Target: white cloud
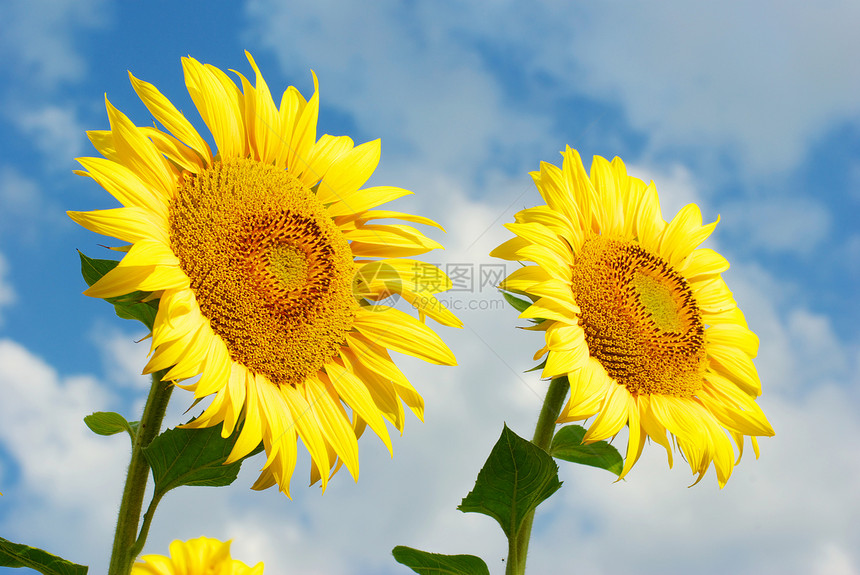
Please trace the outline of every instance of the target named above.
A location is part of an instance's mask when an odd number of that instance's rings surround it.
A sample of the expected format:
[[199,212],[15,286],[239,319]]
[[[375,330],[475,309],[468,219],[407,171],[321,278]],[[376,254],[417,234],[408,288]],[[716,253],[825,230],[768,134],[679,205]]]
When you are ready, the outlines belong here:
[[43,88],[52,87],[61,82],[78,80],[86,71],[86,63],[75,48],[75,34],[82,30],[89,30],[103,26],[105,12],[108,6],[104,0],[11,0],[0,5],[0,18],[4,23],[4,32],[0,39],[0,55],[6,67],[11,68],[19,80]]
[[702,212],[704,221],[711,222],[716,218],[716,214],[709,214],[709,209],[700,191],[701,185],[687,167],[680,164],[676,164],[656,169],[651,166],[643,166],[634,164],[626,166],[629,174],[640,179],[646,183],[653,181],[658,192],[662,214],[667,221],[671,221],[678,212],[685,206],[691,203],[697,204]]
[[369,137],[380,137],[421,161],[424,166],[462,174],[485,164],[498,165],[500,156],[517,158],[517,152],[536,145],[551,126],[540,114],[514,108],[502,99],[496,79],[486,69],[475,50],[447,24],[444,13],[431,6],[390,3],[356,4],[329,1],[307,4],[257,0],[247,4],[253,27],[248,37],[275,52],[288,75],[304,82],[311,67],[319,75],[322,101],[348,111]]
[[860,104],[854,95],[860,91],[860,77],[853,58],[860,49],[860,36],[854,33],[860,10],[856,2],[833,0],[821,3],[786,3],[776,8],[769,2],[689,3],[677,0],[656,5],[628,2],[579,5],[554,17],[568,24],[549,27],[535,50],[535,65],[546,70],[572,91],[622,103],[633,126],[647,133],[657,146],[714,146],[734,150],[744,166],[763,172],[795,167],[810,141],[842,121],[857,122]]
[[78,120],[75,110],[70,107],[61,107],[54,105],[48,105],[40,108],[27,108],[18,114],[14,114],[11,119],[24,135],[31,139],[46,158],[49,165],[56,168],[73,169],[80,167],[73,161],[76,157],[81,156],[85,139],[85,130]]
[[141,327],[131,332],[124,331],[110,325],[99,325],[93,332],[92,338],[99,350],[104,367],[105,374],[109,381],[123,387],[139,390],[149,390],[151,380],[149,376],[142,375],[142,371],[148,360],[147,356],[150,348],[150,340],[144,339],[147,335],[147,330],[139,323],[134,324]]
[[11,237],[31,243],[36,241],[44,228],[44,224],[65,221],[61,211],[54,206],[52,202],[46,199],[39,185],[31,178],[23,174],[14,166],[0,165],[0,234],[8,234],[7,239]]
[[820,554],[815,563],[811,572],[815,575],[856,575],[860,572],[857,567],[850,554],[839,545],[832,543],[824,543],[820,549]]
[[[777,15],[769,2],[688,3],[678,0],[653,6],[634,2],[521,5],[503,1],[488,9],[484,5],[462,6],[457,11],[382,3],[367,8],[333,1],[304,6],[267,0],[249,2],[254,40],[276,51],[286,71],[301,78],[311,66],[321,75],[324,98],[353,113],[367,132],[387,135],[393,128],[418,155],[451,169],[462,158],[485,159],[488,149],[524,149],[552,131],[547,111],[573,95],[620,103],[632,127],[646,134],[654,151],[689,148],[727,154],[753,173],[765,174],[798,166],[810,143],[840,123],[860,121],[860,76],[852,58],[860,49],[860,39],[853,27],[860,14],[857,3],[836,0],[816,4],[792,3],[780,7]],[[487,65],[487,46],[498,67],[519,73],[526,93],[550,85],[552,92],[541,92],[530,110],[504,102],[500,95],[505,92],[499,73]]]
[[31,179],[21,174],[17,168],[10,166],[1,166],[0,171],[0,204],[3,208],[2,212],[4,228],[17,220],[33,220],[44,209],[42,193],[38,185]]
[[[8,281],[9,265],[4,255],[0,252],[0,312],[6,307],[13,303],[17,300],[17,296],[12,284]],[[0,327],[3,323],[3,318],[2,313],[0,313]]]
[[832,217],[825,204],[819,200],[801,197],[781,197],[770,199],[750,199],[726,205],[723,214],[726,219],[733,221],[733,226],[748,245],[771,253],[790,252],[802,255],[809,255],[815,253],[827,239],[832,226]]
[[[129,446],[127,437],[117,436],[108,438],[96,436],[86,428],[82,417],[94,411],[111,409],[112,397],[90,376],[62,377],[39,357],[11,339],[1,339],[0,344],[0,386],[3,396],[0,406],[0,441],[4,452],[12,457],[20,477],[13,485],[3,485],[5,514],[3,531],[10,539],[48,547],[53,552],[77,561],[85,561],[87,551],[107,549],[101,543],[109,540],[115,521],[116,504],[121,494],[122,478],[127,461]],[[0,466],[0,477],[8,480],[12,475]]]

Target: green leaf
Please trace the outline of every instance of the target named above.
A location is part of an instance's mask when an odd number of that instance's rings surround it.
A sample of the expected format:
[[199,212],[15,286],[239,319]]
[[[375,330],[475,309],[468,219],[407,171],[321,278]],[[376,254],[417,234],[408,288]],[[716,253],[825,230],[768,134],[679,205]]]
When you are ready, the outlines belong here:
[[581,444],[586,431],[584,427],[577,425],[571,425],[561,428],[554,437],[550,449],[550,454],[554,457],[567,461],[600,468],[619,475],[623,468],[623,460],[617,449],[605,441],[600,441],[585,445]]
[[120,414],[113,412],[94,412],[84,418],[85,423],[90,430],[99,435],[108,436],[125,431],[130,435],[132,441],[134,441],[137,429],[138,422],[129,422]]
[[518,436],[505,425],[501,435],[484,466],[479,473],[474,488],[463,500],[458,509],[464,512],[476,512],[488,515],[496,519],[509,539],[516,536],[526,515],[561,487],[561,483],[558,479],[558,468],[553,459],[543,450],[526,440]]
[[[237,477],[242,460],[227,465],[223,465],[239,436],[239,428],[227,439],[221,437],[221,425],[202,429],[191,429],[175,428],[166,430],[154,439],[142,452],[151,466],[155,484],[155,495],[160,497],[170,490],[183,485],[198,486],[225,486],[231,484]],[[246,457],[254,455],[262,450],[261,444]]]
[[81,262],[81,271],[84,279],[88,286],[91,286],[112,269],[119,263],[117,260],[109,260],[93,259],[78,251]]
[[505,291],[501,292],[506,301],[519,312],[522,312],[532,305],[533,302],[528,300],[517,297],[510,293]]
[[85,566],[75,564],[37,548],[11,542],[0,537],[0,567],[10,567],[17,568],[24,567],[32,569],[46,575],[85,575],[89,569]]
[[541,370],[545,367],[547,362],[547,358],[544,358],[541,362],[541,363],[532,368],[525,370],[525,373]]
[[397,562],[408,567],[420,575],[489,575],[489,569],[483,560],[478,557],[470,555],[445,555],[426,552],[403,546],[398,546],[393,549],[392,554]]
[[[103,299],[114,305],[116,313],[120,318],[141,321],[148,329],[152,330],[158,307],[158,300],[143,301],[151,296],[151,292],[135,291],[121,296]],[[111,270],[116,267],[119,262],[115,260],[106,260],[90,258],[79,251],[82,275],[87,285],[91,286]]]

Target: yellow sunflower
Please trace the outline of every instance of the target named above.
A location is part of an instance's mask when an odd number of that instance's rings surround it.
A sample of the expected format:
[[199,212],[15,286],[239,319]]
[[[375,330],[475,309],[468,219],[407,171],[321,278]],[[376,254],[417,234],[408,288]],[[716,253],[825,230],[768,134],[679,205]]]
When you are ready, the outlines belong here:
[[[594,158],[589,177],[576,150],[566,148],[562,168],[542,162],[539,171],[531,174],[546,204],[520,211],[506,227],[517,236],[495,249],[491,255],[509,260],[534,262],[538,265],[519,268],[500,285],[503,289],[528,295],[535,302],[519,316],[542,321],[533,328],[545,331],[545,344],[535,355],[536,360],[546,355],[543,378],[567,376],[571,394],[558,422],[581,421],[596,415],[583,440],[587,443],[614,437],[626,424],[630,429],[623,478],[639,458],[647,436],[665,448],[672,466],[672,448],[666,434],[668,429],[699,481],[713,462],[720,487],[724,486],[743,451],[744,437],[748,435],[758,458],[757,436],[771,436],[775,433],[755,401],[762,389],[753,361],[759,345],[720,274],[729,267],[727,260],[710,248],[696,249],[712,232],[718,222],[704,225],[697,205],[686,205],[670,223],[663,219],[655,186],[629,176],[621,159]],[[737,461],[729,435],[738,447]]]
[[[288,495],[300,438],[312,457],[311,478],[325,482],[343,464],[355,478],[359,472],[357,439],[368,425],[392,451],[384,419],[402,432],[404,420],[402,401],[421,419],[424,401],[391,360],[389,349],[437,364],[455,365],[454,355],[424,320],[427,315],[445,326],[462,325],[433,295],[450,288],[450,281],[435,266],[405,258],[442,247],[409,225],[370,223],[385,218],[439,226],[427,218],[372,208],[412,192],[388,186],[362,188],[381,159],[379,140],[355,146],[349,137],[316,136],[319,101],[316,76],[314,97],[306,101],[295,87],[288,87],[277,106],[251,55],[246,54],[257,77],[254,86],[240,73],[241,90],[222,70],[189,57],[182,60],[187,88],[217,147],[217,153],[168,99],[152,85],[130,75],[133,88],[163,128],[138,127],[106,101],[111,130],[88,133],[103,158],[79,158],[86,172],[116,198],[124,207],[88,212],[68,212],[72,219],[88,229],[129,243],[118,266],[83,293],[104,299],[138,290],[153,292],[160,300],[152,332],[151,357],[143,373],[168,369],[164,381],[178,381],[198,399],[215,394],[210,405],[189,427],[223,426],[222,435],[229,436],[242,421],[241,433],[227,462],[237,461],[263,442],[268,458],[254,487],[261,490],[276,484]],[[419,311],[419,320],[398,309],[373,303],[393,295],[400,295]],[[441,280],[429,285],[415,281],[430,274]]]
[[175,540],[169,546],[170,556],[152,555],[144,555],[132,567],[131,575],[259,575],[263,573],[264,564],[260,562],[252,568],[230,556],[230,541],[224,542],[211,538],[201,537],[186,542]]

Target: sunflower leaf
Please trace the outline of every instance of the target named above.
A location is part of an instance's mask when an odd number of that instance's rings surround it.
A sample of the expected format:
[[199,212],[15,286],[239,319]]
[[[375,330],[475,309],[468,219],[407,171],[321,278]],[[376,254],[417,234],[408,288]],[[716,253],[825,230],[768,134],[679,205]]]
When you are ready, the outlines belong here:
[[558,467],[552,458],[543,450],[517,435],[505,425],[499,440],[493,448],[488,459],[479,473],[474,488],[462,501],[458,509],[464,512],[476,512],[491,516],[496,519],[509,539],[516,537],[526,515],[561,487],[561,483],[558,479]]
[[426,552],[403,546],[398,546],[393,549],[392,554],[397,562],[408,567],[420,575],[489,575],[489,569],[483,560],[473,555],[446,555]]
[[[121,296],[103,299],[114,305],[116,313],[120,318],[140,321],[151,331],[153,326],[158,307],[158,300],[148,300],[152,293],[141,291],[135,291]],[[107,260],[90,258],[79,251],[82,275],[88,286],[92,286],[108,272],[118,265],[118,260]]]
[[550,449],[550,454],[554,457],[571,462],[601,468],[619,475],[623,468],[623,460],[617,449],[605,441],[600,441],[585,445],[581,444],[586,431],[584,427],[577,425],[571,425],[561,428],[554,437]]
[[94,412],[84,418],[84,422],[90,430],[99,435],[108,436],[125,431],[130,435],[132,441],[134,441],[138,426],[138,422],[129,422],[120,414],[113,412]]
[[86,575],[88,567],[70,562],[40,549],[12,542],[0,537],[0,567],[7,567],[18,568],[23,567],[32,569],[46,575]]
[[541,370],[545,367],[547,362],[547,358],[544,358],[541,362],[541,363],[532,368],[525,370],[525,373]]
[[505,300],[513,307],[518,311],[522,312],[532,305],[533,302],[528,300],[517,297],[511,293],[504,291],[500,290]]
[[[183,485],[196,486],[225,486],[230,484],[237,478],[242,459],[227,465],[224,464],[239,435],[238,428],[230,437],[221,438],[221,426],[200,429],[175,428],[166,430],[154,439],[142,452],[151,466],[155,485],[155,496],[160,497],[170,490]],[[250,457],[262,450],[262,444],[246,456]]]

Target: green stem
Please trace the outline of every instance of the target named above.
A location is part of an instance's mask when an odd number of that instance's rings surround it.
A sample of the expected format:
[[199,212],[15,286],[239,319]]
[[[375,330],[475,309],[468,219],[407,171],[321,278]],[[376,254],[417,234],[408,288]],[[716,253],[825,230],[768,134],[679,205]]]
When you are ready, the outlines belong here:
[[163,495],[158,493],[154,493],[147,509],[143,516],[143,520],[138,537],[130,552],[131,556],[135,558],[139,555],[142,550],[146,540],[155,511]]
[[122,500],[119,512],[108,575],[128,575],[137,554],[135,550],[143,501],[150,468],[143,454],[143,448],[147,447],[159,432],[173,387],[172,383],[160,381],[167,371],[152,373],[152,384],[136,436],[132,445],[132,453]]
[[[536,426],[532,442],[537,446],[548,452],[554,435],[555,426],[569,388],[566,376],[551,380]],[[534,516],[534,509],[524,519],[523,523],[516,537],[509,542],[509,555],[506,570],[507,575],[524,575],[527,555]]]

